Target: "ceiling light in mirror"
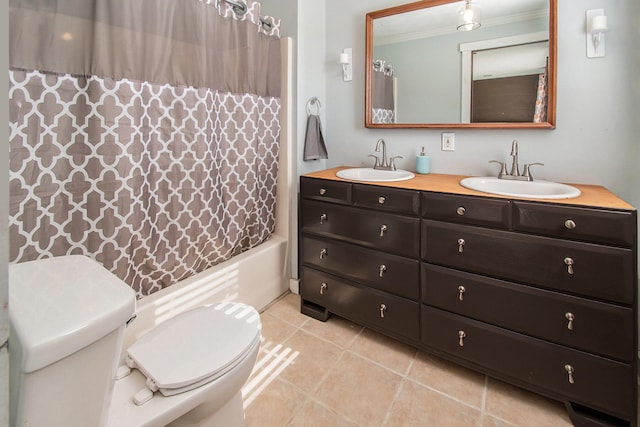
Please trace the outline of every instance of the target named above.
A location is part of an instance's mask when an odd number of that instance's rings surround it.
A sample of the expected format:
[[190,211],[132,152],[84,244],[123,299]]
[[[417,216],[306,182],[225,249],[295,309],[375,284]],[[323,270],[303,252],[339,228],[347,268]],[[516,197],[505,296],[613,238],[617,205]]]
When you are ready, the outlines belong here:
[[481,9],[474,3],[470,0],[466,0],[466,4],[458,10],[458,20],[457,31],[470,31],[475,30],[481,27]]

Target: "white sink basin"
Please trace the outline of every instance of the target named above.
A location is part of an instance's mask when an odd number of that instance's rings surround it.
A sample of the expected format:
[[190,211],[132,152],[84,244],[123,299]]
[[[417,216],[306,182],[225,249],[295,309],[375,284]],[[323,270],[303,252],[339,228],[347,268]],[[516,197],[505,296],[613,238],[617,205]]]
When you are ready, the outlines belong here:
[[572,198],[580,196],[580,190],[569,185],[547,181],[540,180],[530,181],[523,181],[499,179],[495,177],[471,177],[462,179],[460,183],[463,187],[487,193],[516,197],[533,198],[556,199]]
[[337,177],[349,180],[358,181],[381,182],[389,182],[409,180],[415,177],[413,173],[408,171],[402,170],[389,171],[385,170],[379,170],[371,168],[352,168],[340,170],[336,174]]

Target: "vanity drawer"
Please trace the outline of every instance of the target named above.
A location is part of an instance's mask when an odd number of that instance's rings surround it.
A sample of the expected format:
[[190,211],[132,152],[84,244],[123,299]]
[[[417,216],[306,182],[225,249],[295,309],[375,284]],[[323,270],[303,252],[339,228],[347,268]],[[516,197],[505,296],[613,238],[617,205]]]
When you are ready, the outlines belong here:
[[331,312],[357,322],[360,322],[375,329],[387,331],[393,334],[408,338],[414,341],[419,341],[418,323],[419,325],[419,303],[382,292],[357,286],[335,276],[306,267],[302,270],[301,293],[303,299],[308,300],[327,308]]
[[513,202],[514,208],[514,229],[521,231],[559,237],[568,239],[588,241],[592,242],[625,246],[630,247],[635,244],[636,228],[636,217],[635,212],[606,210],[522,202]]
[[352,187],[350,183],[346,182],[326,180],[314,178],[301,177],[300,182],[300,194],[301,198],[320,200],[328,202],[349,205],[352,201]]
[[301,226],[303,232],[341,240],[400,255],[415,258],[419,258],[419,244],[420,222],[419,218],[415,218],[379,212],[373,212],[363,209],[346,207],[313,201],[303,200],[301,204]]
[[[589,406],[620,417],[627,418],[634,408],[633,396],[636,379],[631,365],[626,364],[547,342],[423,305],[421,309],[422,340],[426,345],[502,374],[525,381],[532,385],[566,397],[573,402]],[[566,370],[572,370],[571,378]]]
[[431,219],[467,224],[487,226],[495,228],[507,229],[509,227],[510,211],[510,204],[509,200],[445,194],[424,192],[422,194],[422,216]]
[[473,274],[427,264],[422,264],[422,302],[449,311],[478,320],[582,350],[588,351],[619,360],[630,362],[637,356],[632,339],[635,319],[632,310],[628,308],[516,284]]
[[303,235],[302,242],[302,260],[304,264],[319,269],[337,274],[360,283],[364,283],[378,289],[416,300],[419,298],[419,261],[364,248],[354,245],[311,237]]
[[355,206],[369,208],[373,209],[417,216],[420,214],[420,193],[417,191],[398,189],[380,186],[353,184],[353,202]]
[[482,228],[423,220],[422,253],[423,259],[430,263],[539,286],[585,296],[599,298],[629,305],[633,305],[635,284],[634,266],[635,256],[632,250],[587,243],[577,242]]

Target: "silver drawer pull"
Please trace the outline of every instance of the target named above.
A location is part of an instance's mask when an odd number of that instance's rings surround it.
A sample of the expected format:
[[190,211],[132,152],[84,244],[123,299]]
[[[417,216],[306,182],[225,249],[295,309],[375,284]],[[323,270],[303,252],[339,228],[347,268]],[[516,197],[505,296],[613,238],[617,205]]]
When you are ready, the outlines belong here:
[[464,338],[466,337],[466,333],[462,330],[461,329],[458,333],[459,337],[459,346],[462,347],[464,346]]
[[464,216],[466,212],[466,209],[463,207],[461,206],[457,208],[456,213],[460,216]]
[[386,265],[382,264],[381,263],[379,270],[379,277],[382,278],[384,274],[384,273],[387,269]]
[[323,223],[327,221],[327,218],[328,220],[327,214],[322,214],[320,217],[320,224],[325,224]]
[[576,224],[574,220],[570,219],[567,219],[564,223],[565,228],[572,230],[576,228]]
[[380,307],[380,317],[383,318],[385,317],[385,313],[387,309],[386,305],[385,304],[381,304]]
[[380,228],[380,235],[378,236],[383,237],[384,237],[385,232],[389,229],[388,228],[386,224],[385,226],[384,223]]
[[574,384],[574,377],[573,379],[574,368],[572,365],[568,364],[567,363],[564,367],[564,368],[568,375],[568,381],[570,384]]
[[458,239],[458,251],[459,253],[463,253],[464,249],[465,241],[464,239]]
[[327,190],[325,188],[321,188],[319,191],[319,193],[321,196],[325,195]]
[[327,289],[327,283],[323,283],[325,282],[321,283],[320,290],[320,294],[322,295],[324,294],[326,289]]
[[465,287],[464,286],[460,286],[458,287],[459,295],[459,300],[462,301],[464,300],[464,294],[466,291]]
[[327,249],[325,248],[323,248],[320,252],[319,258],[322,260],[327,254]]
[[378,199],[378,203],[380,204],[384,204],[386,201],[386,197],[384,196],[380,196]]
[[575,274],[574,273],[574,271],[573,264],[574,266],[574,261],[573,259],[569,257],[565,257],[564,260],[564,262],[567,267],[567,273],[571,275]]
[[575,316],[571,312],[567,312],[566,314],[565,312],[565,317],[568,322],[567,325],[567,329],[569,330],[573,330],[573,321],[575,320]]

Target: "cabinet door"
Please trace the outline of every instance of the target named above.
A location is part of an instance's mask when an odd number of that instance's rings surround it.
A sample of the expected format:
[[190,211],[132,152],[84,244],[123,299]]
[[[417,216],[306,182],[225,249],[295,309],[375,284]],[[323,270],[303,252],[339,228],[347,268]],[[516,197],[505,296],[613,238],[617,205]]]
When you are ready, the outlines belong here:
[[509,200],[494,198],[488,198],[437,193],[422,192],[422,215],[426,218],[458,223],[465,224],[485,226],[495,228],[506,229],[509,227],[510,215],[510,204]]
[[346,182],[326,180],[306,177],[301,177],[300,182],[300,194],[302,199],[313,199],[328,202],[347,205],[351,204],[352,198],[352,188],[351,184]]
[[490,370],[528,383],[538,388],[567,397],[572,402],[588,406],[625,419],[631,419],[634,406],[633,399],[636,379],[631,365],[618,362],[561,346],[495,327],[427,306],[422,306],[421,318],[423,342],[432,347]]
[[636,232],[636,217],[635,212],[583,208],[524,202],[513,202],[514,208],[514,229],[520,231],[560,237],[575,240],[579,240],[630,247],[635,244]]
[[419,303],[372,289],[363,288],[338,277],[306,267],[302,270],[301,293],[303,298],[325,307],[330,311],[336,314],[381,331],[386,331],[394,335],[399,335],[416,342],[420,339],[417,324],[419,324]]
[[303,236],[302,241],[303,264],[319,269],[330,272],[373,287],[385,291],[416,300],[419,296],[419,261],[360,247],[355,245],[307,236]]
[[359,184],[353,184],[353,202],[354,206],[416,216],[419,216],[420,198],[420,193],[417,191],[391,188],[382,186],[378,186]]
[[301,204],[301,226],[303,232],[350,242],[375,249],[413,258],[419,258],[419,235],[420,231],[419,218],[415,218],[378,212],[372,212],[362,209],[346,207],[325,203],[303,200]]
[[505,328],[555,342],[559,344],[591,352],[630,363],[637,356],[633,341],[635,317],[631,308],[576,297],[441,267],[423,264],[422,269],[422,301],[426,304]]
[[423,258],[430,263],[459,269],[514,281],[611,301],[631,305],[634,301],[635,276],[634,271],[634,255],[632,250],[579,242],[575,242],[503,231],[467,226],[441,223],[423,220]]

